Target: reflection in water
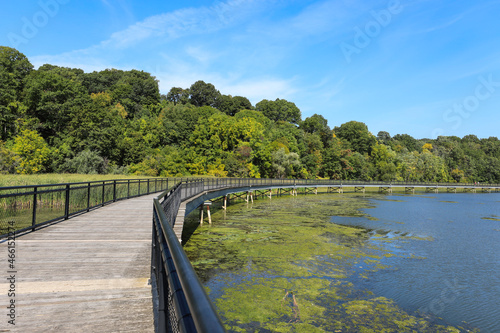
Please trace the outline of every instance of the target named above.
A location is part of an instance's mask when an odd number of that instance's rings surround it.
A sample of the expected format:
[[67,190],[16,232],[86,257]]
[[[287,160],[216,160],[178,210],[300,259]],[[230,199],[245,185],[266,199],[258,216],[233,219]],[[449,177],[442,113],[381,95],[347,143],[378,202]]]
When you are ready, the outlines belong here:
[[[294,322],[299,322],[300,320],[300,312],[298,303],[295,296],[291,290],[290,292],[285,289],[284,288],[285,294],[283,298],[281,303],[282,307],[283,307],[287,306],[291,308],[293,314],[292,319],[289,320],[289,323]],[[290,303],[290,298],[292,299],[291,304]]]

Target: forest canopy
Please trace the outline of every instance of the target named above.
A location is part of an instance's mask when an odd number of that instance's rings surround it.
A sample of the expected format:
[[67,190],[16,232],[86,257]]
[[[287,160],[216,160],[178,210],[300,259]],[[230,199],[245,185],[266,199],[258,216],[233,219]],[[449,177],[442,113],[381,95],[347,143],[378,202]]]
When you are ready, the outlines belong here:
[[463,137],[441,136],[436,139],[416,139],[407,134],[391,135],[383,130],[374,136],[363,122],[351,121],[331,128],[325,118],[319,114],[303,119],[299,108],[293,102],[283,99],[263,100],[253,106],[247,97],[221,94],[214,85],[200,80],[187,87],[174,87],[165,95],[161,95],[156,77],[144,71],[107,69],[99,72],[85,73],[82,69],[66,68],[47,64],[35,69],[26,56],[14,49],[0,46],[0,173],[126,173],[154,176],[179,176],[200,175],[244,177],[310,178],[377,180],[389,181],[476,182],[500,183],[500,141],[495,137],[480,139],[473,135]]

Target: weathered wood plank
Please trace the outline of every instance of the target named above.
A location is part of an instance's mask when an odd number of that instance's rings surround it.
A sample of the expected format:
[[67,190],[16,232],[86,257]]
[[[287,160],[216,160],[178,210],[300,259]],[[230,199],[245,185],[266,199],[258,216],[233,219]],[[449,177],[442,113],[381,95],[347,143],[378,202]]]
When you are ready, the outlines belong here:
[[[16,289],[14,298],[6,296],[10,287],[5,278],[0,281],[0,314],[0,331],[39,332],[154,332],[151,288],[148,284],[150,272],[151,239],[153,195],[115,203],[60,223],[55,224],[17,238],[15,242],[16,257],[15,266]],[[11,299],[15,299],[16,311],[15,326],[9,324],[6,307]],[[8,272],[7,243],[0,243],[0,251],[3,255],[1,267],[3,277]]]

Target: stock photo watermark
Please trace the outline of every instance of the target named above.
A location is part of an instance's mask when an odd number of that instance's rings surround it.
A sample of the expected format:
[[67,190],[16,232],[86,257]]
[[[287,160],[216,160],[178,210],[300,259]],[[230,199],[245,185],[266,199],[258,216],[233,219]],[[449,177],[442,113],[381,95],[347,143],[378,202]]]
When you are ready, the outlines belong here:
[[459,289],[466,287],[458,284],[458,281],[455,277],[452,281],[446,280],[444,282],[445,287],[441,291],[441,293],[430,302],[427,306],[419,308],[418,312],[422,314],[432,314],[436,316],[440,315],[445,310],[447,306],[454,302],[461,294]]
[[6,271],[7,288],[6,293],[8,297],[6,309],[7,309],[7,321],[9,325],[16,326],[16,297],[17,277],[16,254],[16,236],[15,232],[16,228],[16,221],[9,221],[7,229],[8,233],[7,254],[7,273]]
[[54,18],[59,12],[60,6],[69,3],[70,0],[41,0],[37,2],[40,10],[36,11],[31,17],[22,16],[21,21],[21,26],[20,33],[10,32],[7,36],[9,41],[14,48],[18,48],[21,44],[25,44],[38,35],[39,31],[49,23],[51,18]]
[[[455,103],[443,113],[442,117],[445,122],[451,125],[451,130],[457,130],[462,125],[463,121],[467,119],[480,108],[481,103],[491,98],[496,93],[498,88],[500,88],[500,81],[494,81],[492,73],[486,77],[482,76],[478,77],[479,82],[476,86],[473,94],[466,97],[460,102]],[[445,130],[442,128],[435,128],[432,134],[434,138],[445,134]]]
[[353,54],[360,54],[363,49],[369,46],[373,39],[379,36],[384,28],[388,26],[392,22],[393,16],[403,12],[403,7],[399,0],[391,0],[386,8],[379,11],[369,11],[372,19],[365,24],[363,28],[358,26],[354,27],[354,36],[351,43],[343,42],[340,44],[340,48],[348,64],[351,63]]

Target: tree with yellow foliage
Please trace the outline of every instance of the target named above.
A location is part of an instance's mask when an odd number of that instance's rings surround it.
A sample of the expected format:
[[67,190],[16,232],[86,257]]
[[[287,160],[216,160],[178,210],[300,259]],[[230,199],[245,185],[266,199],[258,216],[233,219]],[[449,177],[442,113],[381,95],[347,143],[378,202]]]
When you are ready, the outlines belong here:
[[32,174],[44,171],[46,163],[48,162],[50,154],[50,150],[44,139],[39,135],[37,131],[26,129],[21,131],[21,134],[16,137],[12,150],[16,154],[16,158],[20,164],[16,168],[16,172],[22,174]]
[[431,143],[426,143],[422,146],[422,150],[432,151],[433,149],[433,147]]

